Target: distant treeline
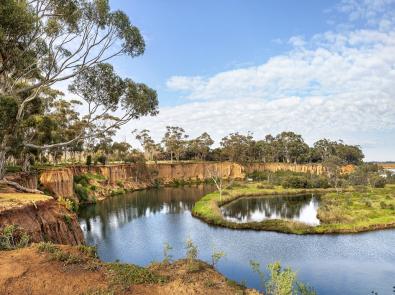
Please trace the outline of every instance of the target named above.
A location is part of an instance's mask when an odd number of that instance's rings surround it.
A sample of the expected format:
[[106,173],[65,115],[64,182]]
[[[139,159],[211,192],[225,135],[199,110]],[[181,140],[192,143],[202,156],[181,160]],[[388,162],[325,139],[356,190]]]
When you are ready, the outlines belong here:
[[359,146],[346,144],[342,141],[333,141],[326,139],[319,140],[311,146],[306,144],[302,136],[293,132],[282,132],[274,136],[270,134],[266,135],[263,139],[255,139],[251,133],[243,134],[237,133],[232,133],[225,137],[220,142],[220,146],[216,148],[212,148],[214,142],[210,135],[205,132],[195,138],[190,139],[183,128],[179,127],[168,126],[166,131],[160,143],[156,143],[150,135],[148,130],[143,130],[135,133],[143,148],[146,156],[149,160],[195,160],[218,161],[230,161],[243,163],[252,162],[273,162],[296,163],[319,163],[335,157],[344,164],[358,164],[362,162],[364,155]]

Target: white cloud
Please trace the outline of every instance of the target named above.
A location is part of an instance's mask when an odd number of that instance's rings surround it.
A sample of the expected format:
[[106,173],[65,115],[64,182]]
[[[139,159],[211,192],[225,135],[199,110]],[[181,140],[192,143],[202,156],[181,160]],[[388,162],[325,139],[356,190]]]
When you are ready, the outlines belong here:
[[[194,76],[173,76],[167,82],[167,86],[170,90],[183,92],[187,101],[184,105],[162,108],[157,118],[144,118],[137,122],[133,122],[133,128],[149,128],[157,140],[162,136],[166,125],[178,125],[184,127],[191,136],[196,136],[205,131],[209,132],[217,141],[231,132],[242,132],[253,131],[258,138],[268,133],[274,134],[284,130],[291,130],[301,133],[311,143],[318,138],[327,137],[334,139],[343,138],[357,145],[356,138],[361,139],[361,134],[384,133],[393,135],[394,140],[386,139],[387,143],[395,144],[395,23],[392,11],[388,11],[384,8],[393,4],[395,0],[358,1],[348,0],[342,2],[337,8],[349,14],[350,20],[365,20],[369,25],[364,29],[357,29],[340,32],[331,31],[316,35],[307,40],[299,36],[290,37],[289,42],[293,47],[289,52],[272,57],[263,64],[218,73],[210,77]],[[391,146],[377,148],[388,154],[374,155],[374,149],[369,159],[382,159],[392,155]],[[366,137],[365,142],[373,141]]]

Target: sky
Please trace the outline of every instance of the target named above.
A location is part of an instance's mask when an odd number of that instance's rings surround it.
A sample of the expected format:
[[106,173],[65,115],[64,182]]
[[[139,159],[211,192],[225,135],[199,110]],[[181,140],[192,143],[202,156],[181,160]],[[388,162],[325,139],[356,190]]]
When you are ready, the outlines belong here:
[[347,143],[360,145],[368,161],[395,160],[395,0],[345,0],[341,1],[291,0],[165,0],[111,0],[111,9],[122,9],[141,31],[146,41],[146,50],[143,56],[134,58],[122,57],[112,61],[117,72],[122,76],[144,83],[157,90],[160,104],[159,113],[156,117],[147,117],[129,123],[118,132],[117,139],[134,143],[132,129],[149,129],[154,139],[160,140],[167,126],[182,126],[192,138],[207,131],[218,144],[221,138],[232,132],[246,133],[250,130],[258,140],[269,133],[274,135],[282,131],[293,131],[301,135],[310,146],[318,139],[327,138],[334,140],[342,139]]

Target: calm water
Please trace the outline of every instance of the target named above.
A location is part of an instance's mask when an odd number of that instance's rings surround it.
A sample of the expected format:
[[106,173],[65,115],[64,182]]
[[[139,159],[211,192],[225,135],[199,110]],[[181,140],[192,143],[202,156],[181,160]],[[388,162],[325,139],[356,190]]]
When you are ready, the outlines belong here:
[[241,223],[262,221],[266,219],[284,219],[302,222],[314,226],[319,224],[320,222],[317,216],[317,210],[319,206],[319,199],[316,195],[308,194],[307,195],[293,196],[260,197],[253,197],[238,199],[220,208],[225,219],[235,222]]
[[315,287],[319,294],[369,294],[373,289],[383,295],[392,294],[392,288],[395,284],[395,230],[380,231],[353,235],[314,235],[300,236],[269,232],[243,231],[212,227],[191,216],[190,211],[195,201],[214,188],[201,186],[197,187],[171,188],[138,192],[111,198],[81,210],[80,220],[87,243],[98,246],[99,257],[105,261],[119,260],[145,266],[154,260],[163,260],[163,242],[169,242],[173,247],[172,255],[176,258],[184,257],[184,241],[190,237],[199,246],[199,258],[209,261],[213,248],[224,251],[227,255],[218,265],[219,271],[232,279],[239,281],[246,281],[248,286],[258,288],[259,284],[257,276],[250,270],[249,263],[251,259],[259,261],[263,265],[279,260],[283,266],[288,266],[297,271],[299,279]]

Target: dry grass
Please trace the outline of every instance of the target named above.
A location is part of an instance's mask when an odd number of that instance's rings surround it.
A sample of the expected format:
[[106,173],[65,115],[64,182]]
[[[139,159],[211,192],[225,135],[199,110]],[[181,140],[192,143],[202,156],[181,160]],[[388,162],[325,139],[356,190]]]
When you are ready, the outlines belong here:
[[40,201],[44,201],[52,199],[52,197],[45,195],[40,194],[20,193],[0,193],[0,211],[7,209],[10,209],[14,207],[19,207],[25,205],[31,204]]

